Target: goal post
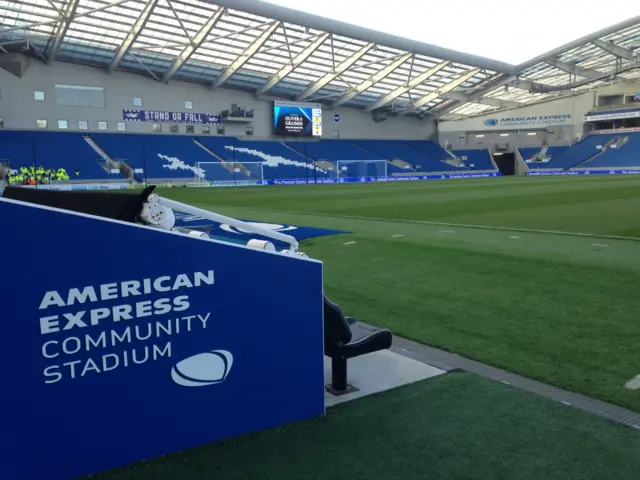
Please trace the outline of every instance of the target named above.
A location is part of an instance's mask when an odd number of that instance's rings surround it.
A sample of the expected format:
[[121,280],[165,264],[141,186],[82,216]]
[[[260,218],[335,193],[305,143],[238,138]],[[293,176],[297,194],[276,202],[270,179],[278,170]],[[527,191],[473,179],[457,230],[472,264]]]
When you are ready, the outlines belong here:
[[342,160],[336,162],[337,178],[347,178],[370,177],[379,178],[388,176],[388,164],[386,160]]
[[232,162],[218,161],[216,162],[199,162],[196,164],[195,173],[197,183],[220,182],[262,182],[264,179],[264,166],[263,162]]

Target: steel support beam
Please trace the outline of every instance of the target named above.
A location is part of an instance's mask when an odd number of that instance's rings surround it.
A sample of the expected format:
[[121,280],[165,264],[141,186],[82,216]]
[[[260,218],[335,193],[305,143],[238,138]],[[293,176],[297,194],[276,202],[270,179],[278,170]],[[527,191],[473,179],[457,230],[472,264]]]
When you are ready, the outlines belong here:
[[628,60],[634,60],[635,56],[633,51],[616,45],[612,42],[606,42],[598,39],[591,42],[595,45],[601,49],[617,57],[622,58]]
[[248,61],[253,57],[268,40],[280,25],[280,22],[274,21],[271,25],[266,28],[244,52],[226,68],[216,80],[212,82],[210,87],[213,89],[223,85]]
[[515,73],[514,66],[507,63],[468,54],[445,48],[384,33],[338,21],[284,7],[277,6],[263,1],[249,0],[202,0],[208,3],[214,4],[268,18],[276,18],[284,22],[308,27],[312,29],[334,34],[403,51],[471,66],[502,73]]
[[516,75],[500,75],[489,80],[475,90],[467,94],[465,94],[463,99],[457,100],[444,107],[437,110],[434,113],[436,117],[440,117],[449,113],[465,103],[480,99],[495,89],[508,85],[517,80]]
[[308,87],[296,97],[296,100],[301,101],[307,99],[328,84],[334,80],[347,70],[372,49],[376,45],[373,43],[368,43],[338,65],[333,71],[326,74]]
[[68,0],[64,7],[63,15],[56,29],[56,32],[47,50],[46,54],[47,62],[53,61],[59,50],[70,25],[74,18],[76,10],[80,0]]
[[[621,67],[616,71],[606,72],[600,73],[600,76],[595,78],[590,78],[577,82],[554,86],[542,84],[534,84],[530,91],[533,93],[550,93],[560,91],[573,89],[593,83],[597,81],[608,81],[617,75],[635,69],[640,69],[640,57],[637,62],[629,63]],[[618,83],[633,82],[633,80],[628,80],[618,76],[612,83]]]
[[413,102],[413,106],[400,110],[399,111],[400,115],[405,115],[415,111],[424,105],[432,101],[453,90],[480,72],[480,69],[473,69],[463,74],[439,89],[424,96]]
[[388,65],[384,67],[376,73],[358,85],[351,91],[343,95],[332,104],[335,107],[342,105],[346,103],[367,90],[369,88],[376,84],[402,65],[412,57],[412,54],[407,53],[398,57]]
[[323,33],[306,48],[301,51],[295,58],[293,58],[290,64],[284,66],[264,83],[255,93],[255,95],[261,95],[269,91],[289,74],[298,67],[318,49],[329,38],[330,34],[328,33]]
[[585,69],[580,67],[574,64],[563,62],[556,59],[550,59],[545,62],[554,67],[571,74],[591,79],[599,78],[603,73],[595,70]]
[[379,99],[365,110],[369,112],[383,107],[387,105],[397,98],[402,95],[423,83],[435,74],[451,63],[448,61],[443,61],[413,78],[405,85],[397,88]]
[[118,48],[114,56],[106,69],[110,74],[116,69],[124,57],[129,51],[144,28],[153,11],[159,0],[148,0],[145,6],[141,12],[138,18],[134,23],[124,40]]
[[[25,31],[36,27],[57,24],[62,20],[59,18],[52,19],[49,19],[42,21],[30,23],[15,25],[5,28],[0,28],[0,34],[18,31]],[[110,3],[106,4],[99,7],[84,11],[80,13],[76,13],[73,18],[73,20],[92,15],[94,13],[118,6],[132,0],[117,0]],[[40,39],[44,38],[40,35],[36,36]],[[54,34],[50,35],[54,37]]]
[[531,67],[539,63],[547,62],[545,61],[556,58],[566,52],[594,41],[601,38],[633,26],[640,23],[640,16],[635,16],[617,24],[605,28],[601,30],[575,40],[559,47],[520,64],[515,67],[514,74],[518,74]]
[[190,45],[186,46],[182,51],[172,62],[170,66],[163,76],[163,81],[166,82],[173,76],[205,41],[219,20],[226,12],[226,8],[220,7],[205,23],[190,41]]
[[441,98],[459,101],[463,103],[471,103],[483,105],[491,106],[499,108],[516,108],[520,107],[524,105],[523,103],[495,98],[491,97],[483,97],[475,99],[469,100],[466,95],[461,93],[455,92],[450,92],[442,95]]

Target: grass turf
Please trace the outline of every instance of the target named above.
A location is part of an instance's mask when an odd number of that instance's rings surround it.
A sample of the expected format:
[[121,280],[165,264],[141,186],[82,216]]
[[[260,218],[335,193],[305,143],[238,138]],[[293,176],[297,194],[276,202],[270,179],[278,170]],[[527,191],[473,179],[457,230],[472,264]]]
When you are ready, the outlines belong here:
[[92,477],[96,480],[177,480],[232,479],[245,480],[275,479],[282,480],[363,479],[399,480],[424,478],[496,480],[546,480],[636,479],[640,466],[640,436],[636,431],[606,422],[583,412],[468,374],[459,373],[446,375],[336,407],[326,417],[289,425],[172,455]]
[[391,328],[395,333],[537,379],[640,411],[640,392],[624,389],[625,382],[640,373],[637,340],[640,336],[640,323],[637,318],[638,288],[640,284],[640,241],[439,225],[430,222],[640,237],[640,178],[596,176],[576,178],[511,178],[378,184],[222,189],[184,189],[162,190],[163,195],[241,218],[349,230],[353,235],[317,238],[304,243],[303,250],[325,263],[325,290],[350,314],[374,324]]

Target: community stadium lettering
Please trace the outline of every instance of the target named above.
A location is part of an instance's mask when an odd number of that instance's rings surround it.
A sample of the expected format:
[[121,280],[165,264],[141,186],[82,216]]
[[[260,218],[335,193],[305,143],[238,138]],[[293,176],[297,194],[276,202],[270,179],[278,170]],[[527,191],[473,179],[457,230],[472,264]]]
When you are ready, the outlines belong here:
[[[214,270],[135,280],[130,280],[80,288],[72,288],[65,291],[48,291],[43,294],[39,307],[39,330],[44,339],[40,350],[44,358],[51,361],[43,370],[44,384],[53,384],[65,379],[78,379],[90,374],[100,374],[120,368],[125,368],[172,356],[172,340],[175,336],[207,329],[211,312],[190,312],[191,305],[188,294],[191,289],[211,287],[215,284]],[[163,298],[156,298],[152,301],[140,297],[158,293],[167,295]],[[97,353],[89,358],[75,359],[74,356],[93,351]],[[92,332],[91,328],[103,327],[110,322],[112,329]],[[117,301],[114,305],[102,306],[106,301]],[[95,309],[90,308],[92,304],[97,304]]]
[[571,122],[572,114],[565,114],[544,115],[536,116],[519,116],[495,118],[490,118],[483,121],[484,126],[492,128],[533,127],[537,127],[567,124]]

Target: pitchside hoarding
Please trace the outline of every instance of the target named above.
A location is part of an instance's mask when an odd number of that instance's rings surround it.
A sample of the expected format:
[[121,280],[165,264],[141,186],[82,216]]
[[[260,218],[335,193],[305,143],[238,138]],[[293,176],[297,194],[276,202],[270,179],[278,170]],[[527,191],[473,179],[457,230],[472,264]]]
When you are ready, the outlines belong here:
[[269,253],[0,198],[0,215],[3,219],[3,245],[5,273],[0,279],[3,296],[0,363],[3,367],[3,439],[0,456],[2,478],[14,480],[66,480],[234,436],[324,414],[322,302],[322,266],[319,262]]

